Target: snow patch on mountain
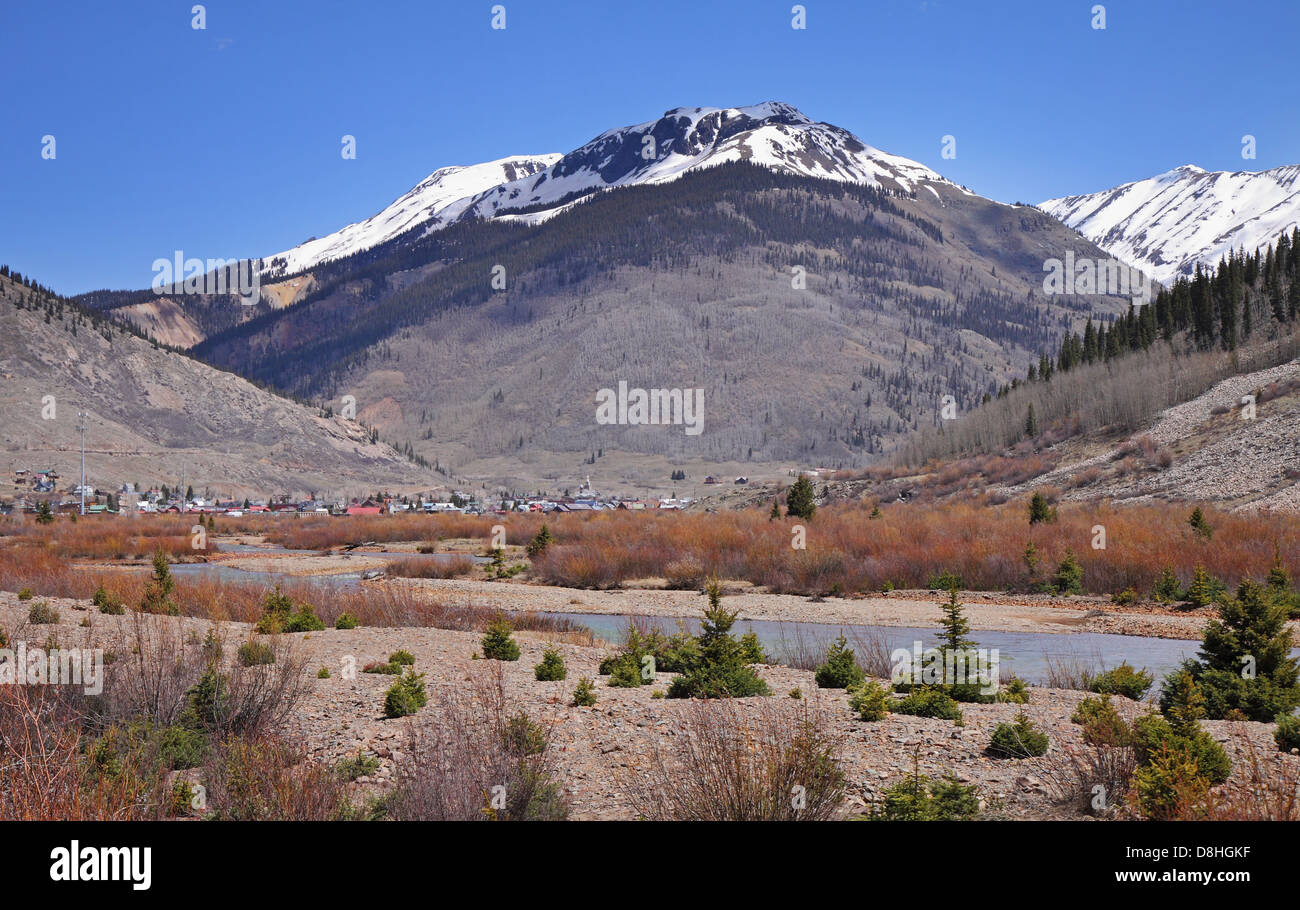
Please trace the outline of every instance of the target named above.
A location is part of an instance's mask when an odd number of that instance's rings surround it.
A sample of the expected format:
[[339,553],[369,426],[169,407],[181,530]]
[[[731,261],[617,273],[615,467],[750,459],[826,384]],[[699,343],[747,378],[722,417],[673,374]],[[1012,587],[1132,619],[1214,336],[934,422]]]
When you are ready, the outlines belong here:
[[571,153],[505,158],[472,166],[441,168],[375,216],[263,260],[263,278],[274,280],[369,249],[423,225],[421,237],[461,219],[502,219],[537,225],[597,192],[624,186],[667,183],[693,171],[730,162],[747,161],[791,174],[887,188],[912,193],[924,187],[943,202],[935,187],[941,184],[959,193],[973,195],[920,163],[873,148],[839,126],[813,121],[788,103],[771,101],[740,108],[693,107],[670,110],[657,120],[607,131]]
[[1274,242],[1279,235],[1300,226],[1300,165],[1284,166],[1260,172],[1208,172],[1193,165],[1185,165],[1162,174],[1100,192],[1047,200],[1037,206],[1076,230],[1120,260],[1143,269],[1156,280],[1169,285],[1177,276],[1194,274],[1196,264],[1214,265],[1232,250],[1243,249],[1250,252]]
[[815,122],[787,103],[773,101],[740,108],[697,107],[672,109],[656,120],[608,131],[566,155],[543,172],[489,189],[458,212],[448,209],[428,225],[433,231],[458,217],[494,218],[513,212],[521,220],[534,224],[556,214],[570,201],[599,191],[624,186],[666,183],[692,171],[729,162],[746,161],[797,175],[894,188],[910,193],[926,182],[954,185],[920,163],[870,147],[847,131],[829,124]]
[[437,170],[378,214],[323,237],[311,240],[284,252],[263,259],[264,274],[274,276],[295,274],[327,261],[341,258],[378,245],[431,219],[459,201],[467,200],[491,187],[536,173],[560,160],[559,153],[531,156],[514,156],[469,166],[450,166]]

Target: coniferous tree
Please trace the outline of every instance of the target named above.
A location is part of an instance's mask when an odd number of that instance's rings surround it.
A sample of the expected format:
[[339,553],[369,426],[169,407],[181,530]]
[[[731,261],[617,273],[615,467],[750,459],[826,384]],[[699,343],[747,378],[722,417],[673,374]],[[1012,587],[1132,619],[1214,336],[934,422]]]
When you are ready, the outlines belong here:
[[1239,715],[1254,721],[1269,722],[1280,714],[1288,714],[1300,704],[1300,659],[1290,658],[1291,640],[1285,608],[1268,588],[1250,580],[1241,582],[1235,597],[1225,597],[1220,601],[1219,616],[1207,623],[1199,656],[1185,665],[1204,693],[1207,716],[1218,719]]
[[806,475],[800,475],[789,491],[786,498],[787,512],[788,516],[809,520],[813,518],[816,509],[813,485]]
[[1213,534],[1213,530],[1206,519],[1200,507],[1196,507],[1187,522],[1198,536],[1206,540],[1212,539]]
[[1035,492],[1030,501],[1028,509],[1029,513],[1029,523],[1032,525],[1037,523],[1054,521],[1056,516],[1055,510],[1051,507],[1041,492]]
[[940,649],[946,651],[961,651],[974,648],[976,643],[965,637],[970,631],[970,626],[964,614],[963,607],[959,600],[957,586],[954,582],[949,589],[949,599],[941,608],[943,614],[940,624],[942,628]]

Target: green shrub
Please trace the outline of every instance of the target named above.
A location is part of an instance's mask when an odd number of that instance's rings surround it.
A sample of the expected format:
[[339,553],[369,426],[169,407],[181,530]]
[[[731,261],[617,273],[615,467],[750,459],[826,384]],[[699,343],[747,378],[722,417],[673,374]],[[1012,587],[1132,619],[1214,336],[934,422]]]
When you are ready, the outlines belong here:
[[334,770],[337,775],[348,781],[354,781],[361,777],[366,777],[374,774],[379,768],[380,763],[377,757],[362,752],[358,750],[355,754],[339,761],[335,766]]
[[542,661],[534,667],[535,677],[538,681],[560,681],[565,679],[567,674],[563,658],[559,651],[553,648],[547,648],[544,652]]
[[512,639],[512,629],[508,621],[500,617],[490,622],[484,635],[481,640],[483,656],[487,659],[506,661],[517,661],[520,657],[520,649],[517,643]]
[[539,530],[526,547],[526,553],[531,558],[536,558],[553,542],[554,538],[545,522]]
[[[654,649],[657,671],[669,673],[686,673],[700,662],[699,642],[695,637],[683,631],[664,638]],[[742,649],[746,651],[745,657],[753,657],[752,649],[745,641],[748,635],[742,638]],[[759,662],[764,659],[761,655],[755,662]],[[756,635],[753,646],[757,646]],[[757,653],[763,654],[759,648]]]
[[596,694],[593,682],[590,678],[582,677],[579,681],[575,689],[571,706],[578,707],[593,707],[596,703]]
[[903,698],[893,702],[890,706],[892,713],[951,720],[957,722],[962,722],[962,713],[956,701],[942,690],[935,687],[923,686],[914,689]]
[[610,675],[608,686],[619,688],[636,688],[642,685],[643,681],[641,669],[633,664],[626,656],[615,664]]
[[313,607],[308,604],[298,605],[276,585],[274,589],[266,593],[263,599],[263,613],[256,625],[256,631],[261,634],[295,633],[324,630],[325,625],[315,614]]
[[327,666],[323,666],[318,669],[317,674],[317,679],[327,679],[331,678],[331,672]]
[[846,689],[858,686],[865,680],[865,673],[856,663],[854,650],[848,648],[845,637],[841,634],[828,650],[825,661],[815,672],[815,683],[821,688]]
[[275,662],[275,654],[270,646],[262,643],[249,641],[242,643],[238,649],[237,656],[240,665],[245,666],[267,665]]
[[1071,721],[1083,727],[1083,739],[1091,746],[1125,746],[1131,744],[1132,733],[1112,703],[1108,694],[1093,698],[1086,698],[1081,701],[1071,716]]
[[540,755],[546,750],[548,743],[548,735],[545,728],[531,720],[525,712],[521,710],[507,719],[503,732],[504,744],[511,753],[518,756],[527,756]]
[[150,720],[135,720],[127,724],[113,724],[102,731],[87,747],[86,757],[93,769],[100,775],[115,778],[132,769],[155,769],[163,771],[187,770],[201,765],[207,753],[208,743],[203,731],[197,726],[170,725],[162,726]]
[[170,569],[166,553],[160,548],[155,551],[153,558],[153,573],[146,587],[141,604],[141,612],[176,616],[180,610],[172,597],[175,585]]
[[19,601],[29,601],[33,599],[33,593],[31,589],[26,586],[19,591],[17,596]]
[[1136,590],[1130,587],[1111,595],[1111,602],[1116,605],[1123,606],[1131,606],[1136,604],[1140,601],[1140,596]]
[[388,660],[389,663],[401,667],[414,666],[416,661],[414,655],[410,652],[403,649],[390,653]]
[[798,686],[789,690],[788,697],[795,700],[799,700],[802,699],[802,691]]
[[1154,599],[1163,603],[1175,603],[1184,600],[1184,595],[1179,580],[1172,566],[1165,566],[1153,590]]
[[97,588],[92,597],[92,603],[102,614],[113,615],[124,615],[126,606],[120,601],[112,597],[101,584]]
[[[1289,656],[1292,636],[1287,626],[1287,606],[1279,600],[1275,591],[1248,580],[1242,582],[1235,597],[1220,598],[1217,616],[1206,624],[1199,658],[1184,665],[1195,679],[1204,697],[1206,716],[1217,719],[1239,717],[1260,722],[1269,722],[1279,714],[1289,714],[1300,704],[1299,661]],[[1162,693],[1162,711],[1168,697],[1168,691]]]
[[1194,568],[1193,579],[1185,594],[1185,601],[1194,607],[1204,607],[1212,604],[1227,592],[1221,581],[1210,574],[1204,566],[1199,564]]
[[1016,716],[1014,723],[1001,723],[995,728],[987,751],[990,756],[997,758],[1015,759],[1042,756],[1047,752],[1049,745],[1049,738],[1022,712]]
[[1199,773],[1212,785],[1223,784],[1231,774],[1231,762],[1222,746],[1198,726],[1188,728],[1180,732],[1165,718],[1157,714],[1149,714],[1137,719],[1133,726],[1133,743],[1139,768],[1148,765],[1165,748],[1187,755],[1194,761]]
[[405,673],[390,686],[385,695],[384,714],[386,718],[398,718],[411,715],[427,704],[427,698],[424,681],[424,674],[416,674],[409,666]]
[[185,696],[186,706],[183,716],[183,724],[211,732],[223,724],[228,717],[230,706],[230,695],[226,677],[211,664],[195,684],[188,689]]
[[1051,506],[1041,492],[1035,492],[1031,498],[1028,508],[1029,516],[1029,523],[1032,525],[1037,523],[1054,522],[1057,517],[1056,509]]
[[335,622],[335,628],[339,630],[349,630],[357,628],[359,624],[359,620],[353,615],[347,612],[343,612],[337,618]]
[[1189,811],[1204,803],[1211,787],[1196,758],[1185,746],[1162,742],[1145,763],[1138,767],[1133,776],[1133,787],[1139,810],[1143,816],[1155,820],[1176,820],[1185,816]]
[[670,698],[696,697],[701,698],[743,697],[770,694],[770,689],[748,663],[749,649],[730,635],[730,630],[739,614],[724,609],[721,604],[721,587],[715,579],[705,588],[710,604],[705,610],[701,634],[697,637],[698,656],[691,666],[671,683],[668,692]]
[[1083,570],[1072,550],[1067,550],[1066,556],[1059,565],[1052,579],[1052,588],[1056,593],[1069,595],[1082,593],[1082,586]]
[[1204,516],[1200,507],[1196,507],[1188,520],[1188,524],[1198,536],[1208,541],[1213,537],[1213,530]]
[[996,696],[998,702],[1021,704],[1028,704],[1030,699],[1028,685],[1021,678],[1013,676],[1001,689]]
[[169,770],[184,770],[198,767],[203,763],[207,750],[207,739],[200,730],[180,725],[171,725],[157,731],[158,756],[160,764]]
[[29,609],[28,622],[32,624],[58,624],[60,621],[60,613],[43,600],[32,605]]
[[1124,661],[1116,667],[1089,678],[1089,691],[1105,695],[1120,695],[1136,701],[1142,699],[1151,687],[1154,681],[1153,675],[1144,669],[1138,671]]
[[1277,727],[1273,736],[1280,751],[1289,752],[1300,749],[1300,717],[1293,715],[1280,715],[1276,719]]
[[686,675],[674,677],[667,693],[669,698],[737,698],[771,694],[770,688],[748,665],[712,665],[700,668]]
[[376,661],[368,663],[364,666],[362,672],[370,674],[399,675],[403,672],[401,665],[388,661]]
[[809,520],[813,518],[816,510],[815,499],[815,492],[811,481],[806,475],[800,474],[788,491],[786,500],[787,510],[787,516]]
[[196,792],[192,783],[182,778],[177,778],[172,784],[168,806],[168,814],[173,817],[188,815],[193,807],[194,799]]
[[[618,665],[625,662],[640,671],[647,666],[645,657],[653,655],[655,672],[682,673],[688,672],[698,664],[700,658],[698,640],[682,630],[668,637],[655,629],[644,632],[631,624],[627,630],[619,653],[605,657],[598,668],[601,675],[612,674]],[[740,641],[742,657],[747,659],[762,660],[763,656],[756,637],[750,634]]]
[[201,653],[205,666],[210,667],[218,665],[224,654],[224,647],[221,639],[214,628],[208,628],[201,645]]
[[[741,659],[750,664],[763,663],[768,659],[761,646],[756,633],[751,631],[744,634],[739,639]],[[676,672],[678,671],[665,670],[665,672]]]
[[850,708],[858,713],[860,719],[864,721],[880,721],[890,713],[889,696],[885,688],[875,681],[868,681],[856,688],[852,693],[849,700]]
[[979,816],[980,810],[977,787],[963,785],[952,777],[936,780],[917,774],[911,778],[886,788],[881,803],[870,815],[872,819],[890,821],[945,821],[974,820]]
[[284,629],[285,633],[297,633],[317,631],[322,631],[326,628],[324,622],[316,615],[312,606],[308,604],[302,604],[298,610],[289,617]]
[[938,590],[949,591],[954,589],[959,590],[965,588],[964,579],[960,575],[945,570],[931,575],[927,581],[927,587],[933,590]]

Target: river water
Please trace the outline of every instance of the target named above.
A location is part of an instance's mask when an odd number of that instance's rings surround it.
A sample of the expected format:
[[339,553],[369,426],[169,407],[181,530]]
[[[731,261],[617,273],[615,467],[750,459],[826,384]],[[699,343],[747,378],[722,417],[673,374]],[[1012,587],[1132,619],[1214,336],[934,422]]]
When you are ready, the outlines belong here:
[[[1199,641],[1181,640],[1086,632],[1066,633],[1003,632],[973,629],[969,635],[979,648],[995,650],[1004,676],[1012,673],[1033,684],[1045,681],[1051,662],[1078,662],[1092,670],[1125,663],[1152,671],[1158,679],[1198,652]],[[742,619],[732,628],[735,635],[754,631],[765,652],[779,662],[788,662],[796,656],[822,652],[842,631],[851,644],[881,640],[887,650],[927,648],[937,643],[937,629],[858,625],[846,625]],[[318,586],[324,591],[355,590],[360,584],[361,572],[324,575],[286,576],[211,564],[178,564],[171,568],[178,577],[200,577],[208,575],[224,582],[301,583]],[[599,638],[619,643],[631,623],[671,633],[682,627],[693,633],[699,632],[699,620],[629,614],[596,614],[557,612],[546,614],[588,627]],[[261,547],[227,547],[223,550],[253,553],[311,553]],[[366,552],[367,557],[407,558],[414,554],[390,552]],[[454,558],[456,554],[422,554],[427,558]]]

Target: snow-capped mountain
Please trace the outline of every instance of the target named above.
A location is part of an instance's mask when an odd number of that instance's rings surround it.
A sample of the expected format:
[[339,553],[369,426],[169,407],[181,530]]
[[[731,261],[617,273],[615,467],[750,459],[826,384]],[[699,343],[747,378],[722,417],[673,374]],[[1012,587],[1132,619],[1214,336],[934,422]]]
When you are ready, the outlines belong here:
[[789,104],[773,101],[741,108],[677,108],[652,121],[608,131],[566,155],[544,171],[485,191],[458,214],[447,209],[431,228],[457,217],[493,218],[526,208],[528,221],[544,220],[569,202],[601,190],[632,185],[665,183],[694,170],[734,161],[747,161],[794,174],[899,189],[909,193],[928,182],[949,184],[943,177],[917,162],[877,150],[841,128],[813,121]]
[[776,101],[740,108],[676,108],[654,121],[607,131],[571,153],[506,158],[478,165],[441,168],[377,215],[263,260],[264,275],[282,277],[368,249],[424,224],[426,235],[460,219],[505,217],[538,224],[584,197],[609,188],[669,182],[691,171],[742,159],[794,174],[897,189],[910,193],[931,184],[954,185],[920,163],[875,149],[840,127],[813,121],[791,105]]
[[1209,172],[1192,165],[1185,165],[1160,175],[1100,192],[1047,200],[1037,206],[1075,229],[1120,260],[1141,268],[1157,281],[1168,284],[1178,276],[1193,274],[1197,262],[1213,266],[1229,251],[1241,248],[1250,251],[1273,242],[1281,233],[1294,230],[1300,222],[1300,165],[1284,166],[1260,172]]
[[452,166],[439,169],[376,215],[323,237],[311,240],[284,252],[263,259],[264,272],[273,275],[294,274],[329,260],[338,259],[375,246],[433,218],[461,200],[467,200],[491,187],[534,174],[560,160],[558,153],[532,156],[514,156],[469,166]]

